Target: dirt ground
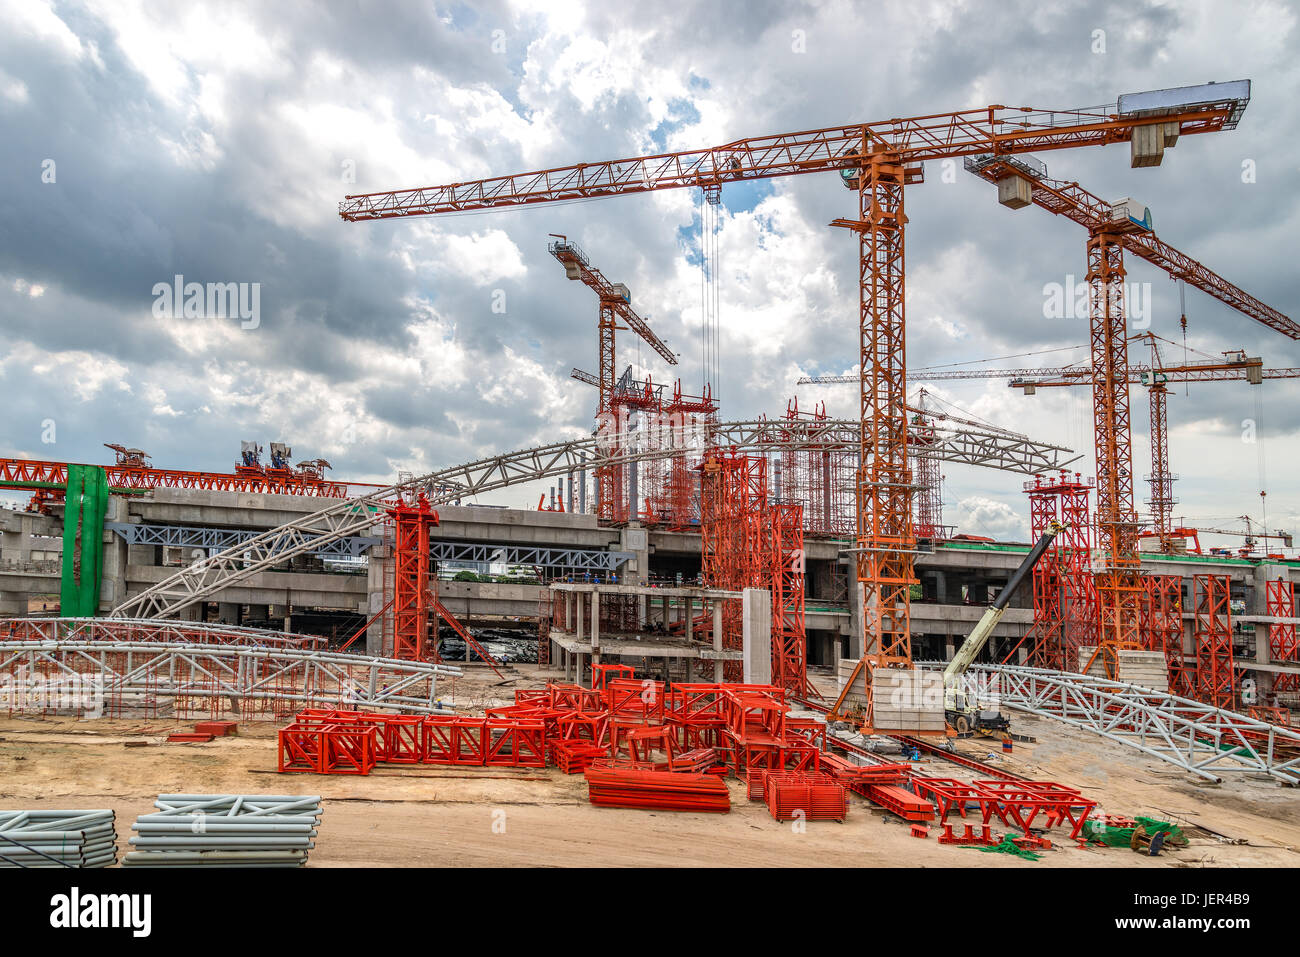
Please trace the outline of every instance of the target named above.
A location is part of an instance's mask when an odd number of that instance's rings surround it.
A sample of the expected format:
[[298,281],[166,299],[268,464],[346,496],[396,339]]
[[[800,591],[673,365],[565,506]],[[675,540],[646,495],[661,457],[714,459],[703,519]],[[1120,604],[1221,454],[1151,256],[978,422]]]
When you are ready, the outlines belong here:
[[[201,744],[165,744],[166,732],[191,726],[162,719],[145,720],[0,718],[0,807],[114,808],[123,852],[135,817],[150,811],[157,794],[166,792],[320,794],[326,807],[309,866],[764,866],[1201,867],[1300,866],[1300,791],[1257,776],[1237,776],[1220,785],[1202,783],[1173,767],[1050,721],[1016,717],[1015,730],[1038,740],[989,759],[1019,774],[1077,786],[1109,813],[1175,820],[1192,834],[1191,846],[1150,859],[1124,849],[1077,848],[1058,827],[1055,847],[1038,862],[936,843],[934,828],[926,841],[912,838],[907,824],[853,795],[846,822],[808,822],[803,830],[772,820],[762,803],[746,801],[743,783],[731,779],[732,812],[724,815],[597,808],[588,803],[584,777],[547,770],[384,765],[367,777],[276,774],[275,723],[241,723],[238,736]],[[512,698],[512,690],[556,675],[517,665],[508,684],[472,669],[443,700],[463,709]],[[940,758],[926,758],[921,773],[969,779],[972,773]],[[958,746],[963,753],[985,759],[990,750],[967,740]],[[145,747],[124,747],[127,741],[148,741]]]

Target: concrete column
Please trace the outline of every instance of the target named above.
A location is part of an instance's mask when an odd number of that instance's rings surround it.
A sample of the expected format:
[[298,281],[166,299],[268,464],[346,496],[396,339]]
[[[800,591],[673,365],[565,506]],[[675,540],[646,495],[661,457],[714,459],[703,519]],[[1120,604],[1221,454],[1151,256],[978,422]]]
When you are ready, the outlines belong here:
[[218,616],[221,621],[231,625],[240,625],[242,606],[237,603],[231,602],[220,602],[218,606]]
[[591,596],[591,635],[592,663],[600,663],[600,636],[599,613],[600,598],[599,593],[592,591]]
[[772,620],[771,595],[767,589],[745,588],[742,593],[742,612],[744,680],[748,684],[770,684],[772,680],[771,642]]
[[849,637],[849,659],[856,661],[861,659],[863,652],[863,594],[862,583],[857,580],[856,573],[850,571],[848,595],[851,631]]
[[[722,612],[722,600],[714,598],[713,602],[712,615],[713,619],[712,636],[713,651],[721,652],[723,647],[722,640],[723,617]],[[723,680],[723,662],[719,659],[714,660],[714,682],[720,684]]]
[[685,637],[687,642],[693,641],[693,598],[687,596],[683,601],[683,609],[685,616]]

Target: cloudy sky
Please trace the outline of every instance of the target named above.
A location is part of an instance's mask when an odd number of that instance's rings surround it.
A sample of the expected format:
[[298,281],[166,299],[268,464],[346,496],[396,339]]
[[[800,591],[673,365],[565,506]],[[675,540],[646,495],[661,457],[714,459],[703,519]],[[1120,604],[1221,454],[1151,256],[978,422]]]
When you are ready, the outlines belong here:
[[[690,2],[654,4],[203,3],[0,0],[0,455],[107,462],[106,441],[145,448],[158,466],[229,471],[242,439],[289,441],[297,459],[325,456],[341,478],[377,481],[590,431],[594,391],[567,378],[573,365],[595,370],[595,300],[546,254],[547,233],[567,233],[608,276],[631,286],[635,305],[677,352],[688,392],[700,384],[699,196],[688,190],[476,215],[347,224],[336,213],[344,194],[470,180],[483,176],[723,143],[736,138],[1002,103],[1055,109],[1113,103],[1119,93],[1250,77],[1253,99],[1237,131],[1184,138],[1157,169],[1130,170],[1127,146],[1049,154],[1048,171],[1111,198],[1134,196],[1150,207],[1160,236],[1285,313],[1296,315],[1300,74],[1296,8],[1277,3],[906,3]],[[856,359],[855,242],[828,222],[855,210],[852,196],[829,173],[724,189],[720,242],[723,414],[730,419],[782,412],[800,374],[852,372]],[[910,367],[1010,356],[992,365],[1051,365],[1085,358],[1086,319],[1044,319],[1044,287],[1084,275],[1084,231],[1039,209],[1003,210],[989,184],[931,163],[925,184],[908,189],[908,350]],[[1169,399],[1178,516],[1224,526],[1261,513],[1259,490],[1267,488],[1269,525],[1300,523],[1300,385],[1203,383]],[[994,380],[933,385],[952,407],[1048,441],[1092,452],[1087,390],[1053,390],[1028,398]],[[945,517],[967,532],[1024,537],[1027,508],[1018,476],[953,466],[946,471]],[[1187,345],[1204,354],[1242,347],[1272,366],[1300,366],[1300,345],[1189,289]],[[260,283],[260,322],[157,316],[153,288],[179,274],[188,282]],[[1182,359],[1177,288],[1164,274],[1130,256],[1130,279],[1149,288],[1151,330],[1177,342],[1165,359]],[[831,414],[854,415],[853,387],[800,387],[801,407],[824,399]],[[1148,473],[1146,396],[1133,389],[1135,472]],[[625,333],[618,366],[640,361],[660,381],[670,370]],[[1259,443],[1242,441],[1245,419],[1256,421]],[[522,488],[488,500],[523,505]]]

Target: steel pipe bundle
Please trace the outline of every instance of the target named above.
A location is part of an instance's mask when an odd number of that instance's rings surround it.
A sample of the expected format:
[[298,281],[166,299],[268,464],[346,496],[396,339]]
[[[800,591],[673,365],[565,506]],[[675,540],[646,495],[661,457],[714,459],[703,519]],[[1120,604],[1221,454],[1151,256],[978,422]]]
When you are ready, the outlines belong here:
[[159,811],[139,817],[131,829],[138,834],[129,840],[134,849],[124,855],[122,866],[159,867],[195,867],[207,865],[246,867],[292,867],[304,865],[313,846],[322,809],[320,796],[284,795],[215,795],[161,794],[155,804]]
[[115,813],[109,809],[87,810],[42,810],[0,810],[0,868],[108,867],[116,862]]
[[731,809],[727,784],[714,775],[663,771],[592,767],[585,772],[591,803],[598,806],[666,810],[715,812],[726,813]]

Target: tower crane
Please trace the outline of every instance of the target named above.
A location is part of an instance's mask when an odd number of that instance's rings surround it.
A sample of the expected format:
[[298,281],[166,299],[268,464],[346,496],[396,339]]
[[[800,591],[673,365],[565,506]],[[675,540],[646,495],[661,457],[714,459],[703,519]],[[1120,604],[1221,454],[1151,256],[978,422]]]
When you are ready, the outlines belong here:
[[[591,265],[585,253],[562,234],[550,234],[555,241],[548,245],[548,251],[564,266],[568,279],[582,282],[595,292],[598,300],[598,389],[597,430],[606,437],[610,453],[615,455],[621,442],[618,418],[614,413],[615,381],[615,336],[619,320],[643,339],[670,365],[678,364],[678,358],[630,305],[630,294],[626,285],[609,281],[600,271]],[[598,465],[596,469],[598,516],[612,522],[619,513],[617,504],[623,493],[621,488],[622,470],[620,466]]]
[[[868,724],[872,713],[870,677],[872,668],[911,667],[910,607],[915,539],[911,516],[914,488],[908,459],[904,277],[904,185],[923,181],[923,160],[990,155],[997,156],[1129,142],[1132,167],[1159,166],[1166,150],[1187,135],[1235,129],[1250,99],[1250,80],[1122,95],[1113,106],[1052,112],[1000,105],[741,139],[710,148],[572,165],[437,186],[346,196],[339,206],[340,217],[351,222],[496,209],[680,188],[718,188],[732,182],[834,171],[858,197],[856,216],[831,222],[856,234],[859,246],[860,435],[857,486],[857,576],[862,585],[862,654],[845,686],[845,695],[865,668]],[[1115,352],[1123,352],[1123,304],[1112,295],[1098,295],[1093,338],[1095,366],[1113,370]],[[1088,277],[1097,292],[1110,292],[1123,273],[1115,274],[1111,233],[1096,247],[1102,255]],[[1124,561],[1131,550],[1118,535],[1111,551]],[[1112,420],[1121,412],[1110,403],[1099,410]],[[844,694],[830,712],[837,717]]]
[[1078,223],[1088,230],[1087,251],[1092,355],[1091,372],[1097,477],[1097,526],[1103,561],[1095,563],[1099,619],[1098,652],[1108,676],[1115,677],[1118,650],[1140,648],[1139,633],[1140,605],[1143,593],[1138,554],[1138,523],[1134,504],[1123,281],[1125,249],[1162,269],[1176,279],[1200,289],[1246,315],[1293,339],[1300,339],[1300,325],[1154,236],[1149,210],[1129,198],[1111,204],[1076,184],[1047,178],[1045,165],[1033,158],[987,155],[966,158],[965,169],[997,186],[999,203],[1014,210],[1033,204]]
[[[1256,386],[1266,379],[1300,378],[1300,368],[1264,368],[1260,358],[1246,356],[1244,351],[1224,352],[1223,358],[1168,365],[1164,364],[1156,344],[1162,338],[1148,331],[1132,338],[1149,340],[1152,351],[1150,364],[1129,364],[1127,378],[1129,385],[1141,385],[1148,390],[1150,403],[1150,437],[1152,464],[1152,521],[1162,554],[1171,553],[1173,541],[1183,530],[1171,528],[1172,508],[1172,483],[1176,477],[1169,472],[1166,402],[1169,393],[1168,384],[1176,382],[1245,381]],[[1010,386],[1032,395],[1039,388],[1091,385],[1093,374],[1090,367],[1069,366],[1044,368],[910,370],[909,377],[914,381],[1006,378]],[[856,382],[853,376],[809,376],[798,379],[799,384],[838,384]]]

